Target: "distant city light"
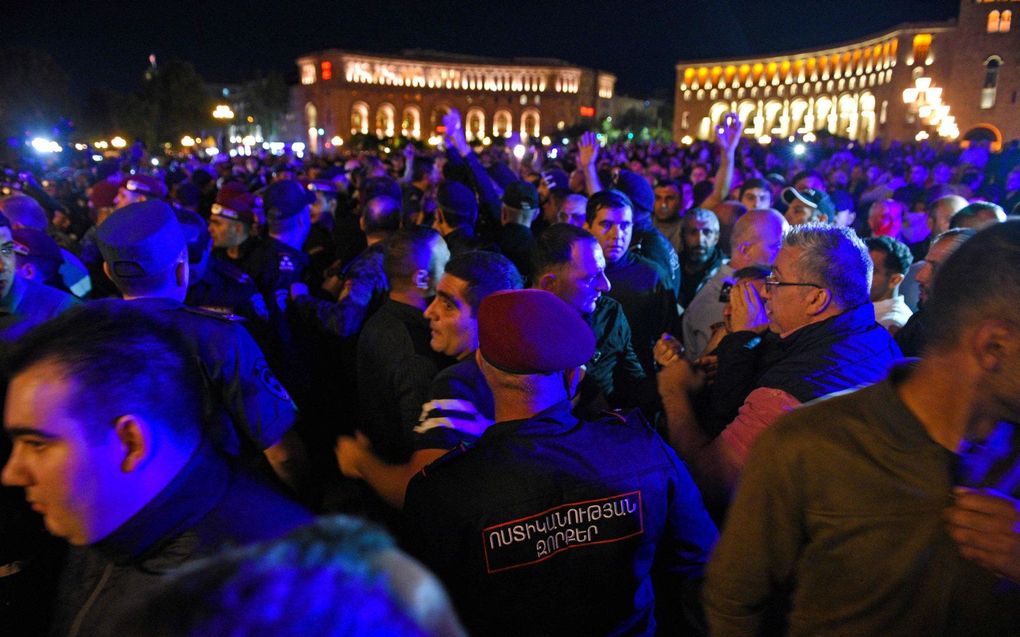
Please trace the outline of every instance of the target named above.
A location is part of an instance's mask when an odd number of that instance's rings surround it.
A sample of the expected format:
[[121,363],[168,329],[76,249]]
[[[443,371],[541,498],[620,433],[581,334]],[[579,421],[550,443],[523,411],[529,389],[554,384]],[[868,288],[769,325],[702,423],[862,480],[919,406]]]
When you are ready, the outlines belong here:
[[558,156],[558,149],[556,148],[552,148],[549,153],[549,157],[552,159],[556,159]]
[[339,135],[332,137],[331,142],[334,146],[340,146],[343,144],[343,140]]
[[772,137],[768,135],[763,135],[758,138],[758,142],[765,145],[770,144],[772,141]]
[[793,151],[794,155],[801,156],[806,152],[806,146],[802,143],[798,143],[793,146]]
[[254,135],[248,135],[243,138],[242,142],[244,146],[251,146],[255,145],[256,141]]
[[205,150],[206,154],[211,157],[218,155],[220,151],[217,147],[211,146],[212,147],[207,147]]
[[78,143],[74,145],[75,149],[79,151],[83,151],[88,149],[88,146],[89,145],[85,144]]
[[545,146],[549,146],[552,142],[551,138],[548,136],[543,136],[541,139],[542,144]]
[[32,147],[39,153],[55,153],[62,152],[63,148],[55,141],[40,137],[32,139],[31,143]]
[[685,145],[689,145],[693,143],[693,139],[690,135],[686,135],[681,138],[681,143]]
[[306,145],[302,142],[296,142],[291,145],[291,150],[296,153],[305,151]]
[[109,147],[109,143],[103,140],[99,140],[101,141],[97,141],[92,145],[96,148],[103,149],[105,149]]
[[190,136],[186,136],[182,137],[180,143],[182,147],[190,148],[196,144],[195,139]]
[[809,143],[817,141],[816,140],[816,135],[812,132],[808,132],[803,135],[803,139],[804,141]]
[[152,158],[150,161],[153,166],[158,166],[159,164],[159,159],[157,158]]
[[122,148],[126,147],[127,143],[125,139],[119,136],[115,136],[111,141],[111,145],[115,148]]
[[514,147],[513,151],[513,155],[519,160],[523,158],[526,152],[525,145],[519,144]]
[[569,139],[565,137],[561,139],[561,143],[564,145],[570,144],[569,143]]
[[100,162],[103,160],[103,156],[99,154],[93,154],[92,156],[92,160],[96,162]]

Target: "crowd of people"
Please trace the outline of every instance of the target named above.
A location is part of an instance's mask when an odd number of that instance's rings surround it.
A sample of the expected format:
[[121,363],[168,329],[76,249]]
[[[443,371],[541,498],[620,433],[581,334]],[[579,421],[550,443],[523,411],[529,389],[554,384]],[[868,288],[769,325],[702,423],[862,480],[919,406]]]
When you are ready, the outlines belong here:
[[456,110],[444,117],[441,149],[406,143],[396,151],[347,150],[331,155],[150,158],[142,148],[41,173],[8,171],[0,206],[0,350],[6,386],[0,510],[0,626],[4,634],[103,635],[293,635],[1012,634],[1020,620],[1020,219],[1020,143],[993,153],[985,145],[856,143],[836,138],[765,146],[747,139],[735,114],[722,118],[712,143],[608,143],[592,132],[562,146],[471,145]]

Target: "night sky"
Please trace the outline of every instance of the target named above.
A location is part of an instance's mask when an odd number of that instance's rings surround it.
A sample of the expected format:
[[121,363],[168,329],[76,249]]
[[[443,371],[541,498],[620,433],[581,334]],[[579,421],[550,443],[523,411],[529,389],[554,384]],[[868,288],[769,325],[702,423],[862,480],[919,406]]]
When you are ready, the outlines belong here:
[[360,2],[305,2],[298,0],[236,3],[224,1],[176,2],[170,0],[160,3],[70,3],[62,10],[57,3],[23,3],[3,20],[4,44],[39,48],[52,54],[72,79],[72,88],[81,95],[98,86],[124,91],[136,87],[152,52],[162,61],[175,57],[193,62],[201,75],[211,82],[238,82],[252,77],[257,70],[279,70],[296,80],[295,57],[322,48],[387,53],[416,48],[495,57],[552,57],[616,73],[618,93],[671,96],[677,60],[727,57],[817,47],[867,35],[904,22],[944,21],[956,17],[960,0],[675,0],[616,2],[539,2],[519,0]]

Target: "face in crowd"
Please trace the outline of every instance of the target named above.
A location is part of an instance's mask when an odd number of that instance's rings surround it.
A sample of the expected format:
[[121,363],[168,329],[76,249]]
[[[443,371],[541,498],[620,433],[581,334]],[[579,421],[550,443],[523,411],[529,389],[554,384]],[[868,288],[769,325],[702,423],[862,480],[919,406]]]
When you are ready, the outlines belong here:
[[598,210],[591,224],[586,225],[586,229],[594,235],[602,249],[606,261],[611,264],[616,262],[624,256],[629,248],[633,229],[633,222],[632,211],[628,206],[617,208],[604,207]]
[[573,307],[581,314],[590,314],[595,311],[596,302],[602,294],[609,291],[611,286],[605,274],[606,263],[599,242],[586,240],[575,241],[571,248],[571,260],[554,271],[549,284],[542,286]]

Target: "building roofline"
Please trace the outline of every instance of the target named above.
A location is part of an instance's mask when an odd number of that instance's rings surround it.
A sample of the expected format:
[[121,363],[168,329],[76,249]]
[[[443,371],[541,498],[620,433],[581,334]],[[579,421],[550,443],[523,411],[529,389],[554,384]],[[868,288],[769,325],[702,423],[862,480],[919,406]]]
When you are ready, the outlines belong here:
[[426,49],[406,49],[396,53],[385,53],[329,48],[308,52],[295,58],[298,63],[329,55],[343,56],[347,55],[374,59],[398,61],[404,63],[435,63],[458,64],[473,66],[495,66],[545,68],[558,68],[583,71],[590,70],[600,74],[610,75],[616,77],[614,73],[595,68],[571,63],[567,61],[555,58],[520,57],[506,58],[496,58],[438,51]]
[[803,56],[815,56],[834,53],[852,47],[876,44],[892,36],[919,31],[929,31],[940,32],[950,30],[958,24],[955,19],[945,21],[937,22],[916,22],[902,23],[880,32],[859,38],[845,41],[822,48],[812,48],[787,51],[772,52],[753,56],[744,56],[728,58],[711,58],[683,60],[677,62],[674,68],[679,69],[691,66],[701,66],[732,65],[744,63],[754,63],[768,60],[788,58]]

